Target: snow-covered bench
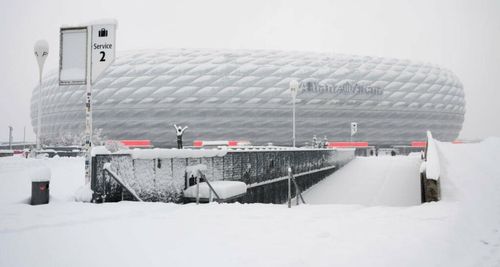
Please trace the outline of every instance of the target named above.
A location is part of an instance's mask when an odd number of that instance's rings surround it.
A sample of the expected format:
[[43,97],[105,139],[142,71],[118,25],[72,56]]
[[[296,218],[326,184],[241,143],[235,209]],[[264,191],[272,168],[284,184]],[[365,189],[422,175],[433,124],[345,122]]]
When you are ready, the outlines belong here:
[[193,185],[184,190],[183,195],[186,200],[190,201],[194,201],[198,198],[200,202],[209,202],[213,200],[220,202],[228,202],[232,200],[236,199],[246,194],[247,188],[246,184],[244,182],[234,181],[213,181],[211,182],[202,182]]

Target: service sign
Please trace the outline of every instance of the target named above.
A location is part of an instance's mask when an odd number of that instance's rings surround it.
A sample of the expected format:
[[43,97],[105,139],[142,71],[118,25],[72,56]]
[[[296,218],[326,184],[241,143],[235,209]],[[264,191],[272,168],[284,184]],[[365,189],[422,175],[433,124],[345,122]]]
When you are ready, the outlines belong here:
[[92,84],[96,82],[99,77],[113,62],[115,58],[115,40],[116,24],[103,24],[101,25],[92,25],[92,40],[90,49],[91,51],[91,78]]
[[59,81],[60,85],[84,84],[86,83],[87,63],[87,27],[69,27],[69,28],[60,28],[60,48]]

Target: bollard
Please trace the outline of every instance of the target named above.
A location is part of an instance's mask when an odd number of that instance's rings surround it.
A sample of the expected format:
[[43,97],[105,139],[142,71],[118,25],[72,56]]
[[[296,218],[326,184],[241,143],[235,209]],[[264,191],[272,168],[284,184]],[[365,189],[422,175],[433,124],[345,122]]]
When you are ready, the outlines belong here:
[[31,205],[49,204],[49,200],[50,192],[49,193],[50,178],[51,174],[50,169],[45,167],[35,170],[31,175],[32,186],[31,201]]

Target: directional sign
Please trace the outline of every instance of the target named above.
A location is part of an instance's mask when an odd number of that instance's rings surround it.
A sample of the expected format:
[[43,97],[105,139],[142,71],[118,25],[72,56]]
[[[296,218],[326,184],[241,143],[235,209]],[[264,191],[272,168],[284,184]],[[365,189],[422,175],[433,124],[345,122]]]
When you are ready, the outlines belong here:
[[92,25],[92,31],[91,54],[91,78],[92,84],[96,82],[100,75],[112,64],[115,59],[115,51],[116,41],[115,36],[116,28],[116,24],[103,24],[101,25]]
[[117,25],[116,21],[102,21],[86,26],[61,28],[60,73],[60,85],[82,84],[86,84],[85,119],[85,148],[86,152],[85,167],[85,180],[86,184],[90,183],[92,168],[91,164],[92,134],[92,86],[103,72],[112,64],[115,58],[116,29]]
[[60,68],[59,79],[60,85],[85,84],[86,82],[87,60],[87,27],[69,27],[69,28],[60,28]]

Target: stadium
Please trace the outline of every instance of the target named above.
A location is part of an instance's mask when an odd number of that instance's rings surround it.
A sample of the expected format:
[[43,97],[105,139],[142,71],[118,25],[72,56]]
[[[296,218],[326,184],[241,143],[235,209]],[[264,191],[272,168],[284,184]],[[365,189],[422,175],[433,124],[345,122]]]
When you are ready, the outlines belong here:
[[[304,52],[253,50],[169,49],[122,52],[93,86],[93,126],[107,139],[150,139],[155,146],[170,147],[176,143],[174,124],[190,126],[183,137],[186,143],[196,140],[246,140],[255,145],[273,144],[278,145],[292,145],[292,98],[288,83],[294,78],[300,84],[296,102],[296,138],[298,147],[310,141],[315,136],[333,141],[350,141],[350,122],[358,122],[358,131],[351,141],[363,141],[373,145],[409,145],[412,141],[425,140],[425,131],[430,129],[436,139],[452,142],[458,136],[464,120],[465,106],[463,86],[452,72],[434,65],[389,58]],[[85,128],[85,85],[60,86],[56,69],[44,77],[42,87],[42,140],[47,144],[54,144],[65,138],[81,136]],[[36,133],[37,126],[38,87],[34,87],[31,101],[31,122]]]

